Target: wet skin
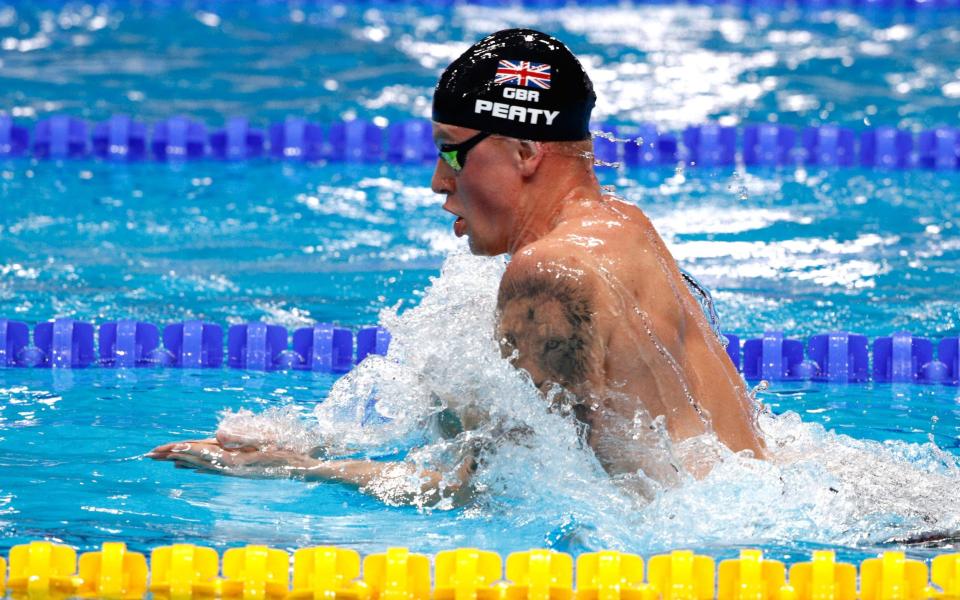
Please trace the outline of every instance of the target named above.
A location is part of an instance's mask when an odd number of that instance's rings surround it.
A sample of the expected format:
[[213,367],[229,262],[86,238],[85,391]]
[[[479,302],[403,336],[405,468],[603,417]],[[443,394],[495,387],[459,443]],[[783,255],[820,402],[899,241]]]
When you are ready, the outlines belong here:
[[[681,468],[697,476],[707,471],[696,451],[683,455],[663,443],[666,435],[676,443],[710,433],[731,450],[763,457],[763,444],[753,422],[753,409],[740,379],[689,290],[663,241],[640,209],[603,195],[591,168],[576,148],[490,136],[474,147],[460,173],[439,159],[430,185],[434,191],[445,196],[444,209],[456,216],[454,232],[467,236],[473,254],[512,256],[499,287],[497,336],[504,356],[529,374],[534,384],[545,392],[560,386],[578,418],[585,424],[585,438],[610,475],[644,474],[664,484],[674,481]],[[246,476],[287,477],[336,481],[351,484],[391,501],[466,501],[472,493],[468,482],[477,462],[469,451],[449,473],[424,471],[406,463],[357,460],[324,460],[283,450],[259,440],[233,439],[221,433],[216,438],[164,444],[147,453],[149,457],[207,471]],[[434,123],[436,144],[463,142],[477,131]],[[407,482],[417,474],[414,488],[391,487],[390,481]],[[476,425],[466,412],[457,416],[467,430]]]
[[657,445],[657,439],[637,440],[661,416],[672,439],[679,441],[713,431],[721,442],[734,451],[749,450],[762,457],[762,445],[753,426],[753,413],[741,381],[655,230],[639,209],[608,198],[570,203],[561,215],[554,230],[514,255],[501,285],[498,304],[500,312],[498,335],[505,355],[514,355],[515,365],[528,371],[539,387],[553,381],[573,392],[582,404],[578,414],[589,426],[589,441],[602,464],[612,473],[634,472],[639,465],[651,468],[648,445]]
[[[512,254],[498,293],[499,324],[497,333],[504,355],[530,374],[534,384],[544,390],[556,383],[572,393],[579,404],[577,412],[588,426],[588,441],[602,464],[613,474],[634,472],[639,468],[657,470],[649,454],[659,441],[650,433],[661,419],[673,441],[680,441],[711,432],[730,449],[763,457],[763,444],[754,426],[753,411],[743,383],[686,286],[671,254],[642,210],[602,194],[591,170],[579,169],[569,155],[552,155],[549,145],[489,138],[472,150],[466,167],[458,174],[440,160],[432,181],[434,191],[447,195],[444,208],[458,217],[457,233],[467,235],[474,254]],[[434,124],[434,134],[439,143],[456,143],[474,134],[473,130]],[[680,457],[680,463],[696,462],[696,457]]]

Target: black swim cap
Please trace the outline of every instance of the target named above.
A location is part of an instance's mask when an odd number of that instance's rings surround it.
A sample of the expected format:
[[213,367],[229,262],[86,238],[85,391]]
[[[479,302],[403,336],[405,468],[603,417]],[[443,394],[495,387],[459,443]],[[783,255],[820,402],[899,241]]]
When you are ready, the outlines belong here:
[[591,81],[577,59],[562,42],[541,32],[529,29],[508,29],[491,34],[474,45],[447,67],[441,76],[433,95],[433,121],[524,139],[542,141],[571,141],[589,139],[589,120],[596,98]]

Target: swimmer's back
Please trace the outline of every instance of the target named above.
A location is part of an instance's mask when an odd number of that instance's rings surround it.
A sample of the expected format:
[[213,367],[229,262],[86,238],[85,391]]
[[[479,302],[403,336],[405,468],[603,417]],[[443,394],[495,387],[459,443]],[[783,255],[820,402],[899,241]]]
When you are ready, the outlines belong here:
[[636,207],[605,196],[602,200],[586,200],[567,203],[553,231],[517,252],[504,277],[505,286],[548,263],[568,264],[577,275],[577,287],[588,296],[593,309],[594,349],[589,353],[596,362],[590,385],[603,384],[609,405],[602,408],[629,419],[639,404],[654,417],[663,416],[673,439],[680,440],[705,433],[712,427],[719,439],[733,451],[748,450],[762,456],[762,442],[754,427],[751,406],[740,378],[687,286],[664,243],[645,214]]

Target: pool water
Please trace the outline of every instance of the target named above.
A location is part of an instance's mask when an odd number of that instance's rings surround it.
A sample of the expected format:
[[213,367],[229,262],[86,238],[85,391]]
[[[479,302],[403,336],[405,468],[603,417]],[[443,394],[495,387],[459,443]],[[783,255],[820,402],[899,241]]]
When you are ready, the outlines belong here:
[[[307,419],[313,404],[328,393],[331,377],[300,373],[130,371],[88,370],[75,372],[1,371],[0,383],[5,402],[0,415],[3,482],[0,492],[0,519],[4,549],[39,538],[53,538],[87,551],[96,549],[103,541],[122,540],[139,551],[180,541],[225,548],[244,543],[260,543],[290,549],[331,542],[369,553],[397,544],[430,553],[457,546],[479,546],[504,553],[548,545],[576,553],[608,545],[647,554],[688,546],[717,557],[733,557],[742,546],[763,547],[767,555],[789,561],[807,560],[810,550],[831,546],[846,560],[862,560],[908,529],[889,523],[857,532],[855,522],[827,531],[828,515],[819,523],[762,518],[750,518],[718,483],[704,501],[729,502],[703,513],[675,498],[677,517],[684,525],[635,531],[632,537],[602,536],[590,530],[580,538],[565,539],[562,532],[577,509],[566,502],[538,501],[538,511],[516,514],[507,509],[418,510],[410,507],[392,507],[340,485],[283,480],[243,479],[200,474],[139,458],[151,446],[174,439],[204,437],[216,427],[219,412],[226,408],[262,411],[279,405],[297,407]],[[943,451],[957,453],[958,412],[955,389],[912,386],[831,386],[823,384],[776,389],[762,398],[775,411],[795,410],[803,419],[859,439],[898,440],[919,445],[933,439]],[[909,553],[924,556],[935,551],[912,547]],[[565,482],[547,496],[562,497]],[[918,447],[911,452],[920,458],[928,452]],[[863,522],[875,517],[864,510]],[[944,499],[929,499],[941,507]],[[808,489],[784,493],[809,493]]]
[[[128,317],[163,324],[195,317],[227,325],[260,319],[292,328],[325,320],[356,327],[382,321],[395,333],[401,366],[374,361],[337,389],[331,376],[308,373],[91,369],[79,371],[0,369],[0,549],[46,537],[88,550],[118,538],[139,551],[183,540],[222,548],[252,542],[288,548],[333,543],[369,552],[400,544],[425,553],[469,544],[505,553],[545,545],[577,553],[606,546],[648,554],[685,546],[721,558],[750,545],[791,563],[826,545],[857,561],[903,539],[950,538],[960,526],[956,459],[960,428],[956,386],[776,384],[758,397],[775,415],[759,417],[779,458],[775,465],[732,459],[710,477],[639,503],[597,474],[589,456],[569,446],[561,418],[536,412],[529,389],[489,357],[491,307],[502,260],[468,258],[429,184],[430,167],[201,161],[178,165],[0,161],[0,316],[34,323],[58,316],[97,322]],[[960,14],[763,11],[729,7],[653,6],[532,11],[469,7],[438,9],[362,5],[134,7],[0,3],[0,108],[28,121],[57,111],[96,120],[124,111],[149,121],[184,112],[215,126],[234,113],[264,123],[295,113],[320,121],[356,116],[383,122],[429,114],[429,92],[440,68],[483,33],[518,23],[553,31],[582,56],[600,95],[598,118],[623,123],[651,121],[670,128],[712,119],[731,124],[761,121],[926,127],[958,121]],[[601,181],[648,212],[681,265],[712,289],[725,330],[749,337],[772,328],[800,337],[837,328],[877,337],[902,328],[934,338],[960,335],[956,290],[960,257],[958,173],[915,171],[602,168]],[[250,410],[294,440],[308,439],[317,424],[312,411],[334,392],[338,402],[360,397],[384,374],[400,382],[383,393],[395,403],[421,406],[432,385],[443,385],[522,412],[544,433],[535,446],[506,451],[483,480],[489,491],[468,507],[452,510],[391,506],[336,484],[210,476],[142,459],[154,444],[211,434],[224,411]],[[379,456],[405,452],[417,439],[414,427],[395,442],[365,449]],[[908,552],[922,557],[935,550],[913,543]]]

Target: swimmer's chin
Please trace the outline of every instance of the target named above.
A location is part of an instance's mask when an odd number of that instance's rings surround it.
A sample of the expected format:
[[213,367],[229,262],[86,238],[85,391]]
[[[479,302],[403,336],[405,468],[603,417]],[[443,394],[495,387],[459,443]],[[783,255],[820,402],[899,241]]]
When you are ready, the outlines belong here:
[[505,251],[490,251],[483,248],[479,248],[475,247],[471,242],[469,245],[469,250],[472,255],[482,257],[494,257],[502,255],[506,253]]

